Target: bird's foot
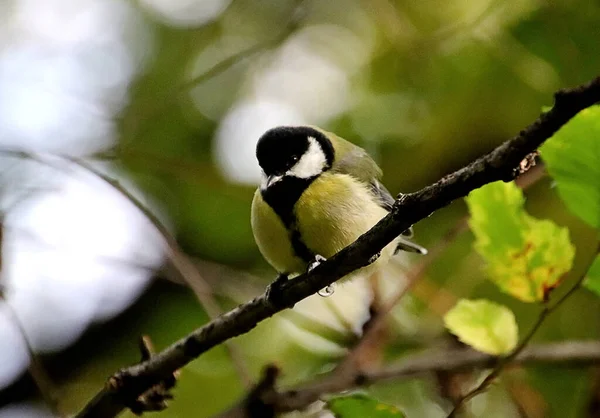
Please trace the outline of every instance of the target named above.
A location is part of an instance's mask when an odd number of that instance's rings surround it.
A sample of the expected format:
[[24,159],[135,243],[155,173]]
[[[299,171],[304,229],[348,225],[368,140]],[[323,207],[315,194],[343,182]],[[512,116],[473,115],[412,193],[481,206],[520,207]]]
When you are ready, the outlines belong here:
[[368,264],[371,264],[378,260],[378,259],[381,255],[381,252],[377,252],[377,253],[370,257],[368,261]]
[[277,277],[272,283],[268,285],[266,292],[266,299],[272,304],[276,306],[280,306],[284,304],[282,299],[282,292],[285,284],[288,280],[288,275],[284,273],[280,273]]
[[308,263],[307,272],[309,273],[313,270],[323,262],[326,261],[326,258],[318,254],[316,254],[312,261]]

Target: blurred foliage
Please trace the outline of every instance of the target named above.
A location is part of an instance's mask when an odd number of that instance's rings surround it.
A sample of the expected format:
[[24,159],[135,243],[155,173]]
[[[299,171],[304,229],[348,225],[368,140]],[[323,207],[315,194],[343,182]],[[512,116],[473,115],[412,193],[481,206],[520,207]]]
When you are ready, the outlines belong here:
[[533,302],[546,300],[550,291],[556,287],[565,273],[571,270],[575,250],[569,239],[569,232],[567,228],[560,228],[553,221],[532,219],[523,209],[524,198],[520,189],[513,183],[494,182],[470,193],[466,200],[469,208],[470,216],[469,224],[476,238],[474,246],[478,253],[483,256],[487,264],[487,270],[491,280],[503,291],[525,302]]
[[327,408],[333,413],[336,418],[360,418],[364,417],[381,418],[401,418],[405,416],[398,408],[392,405],[382,403],[363,394],[350,395],[350,396],[336,397],[327,401]]
[[516,347],[518,340],[518,330],[514,314],[506,307],[487,300],[471,300],[461,299],[444,317],[444,322],[449,331],[455,335],[464,343],[469,345],[482,352],[495,355],[501,355],[509,353]]
[[[443,2],[381,0],[291,1],[234,0],[215,21],[201,26],[175,27],[157,19],[137,4],[152,32],[154,47],[149,65],[129,91],[129,102],[119,118],[119,139],[112,153],[118,165],[129,174],[168,218],[183,248],[193,257],[232,266],[260,277],[256,281],[231,271],[217,274],[210,282],[224,310],[259,293],[274,275],[256,250],[248,218],[254,187],[229,181],[215,159],[216,132],[228,111],[239,101],[253,96],[253,80],[274,61],[281,47],[305,35],[318,58],[348,71],[343,110],[323,122],[324,127],[366,148],[379,162],[385,174],[384,183],[394,193],[419,189],[496,146],[535,119],[557,89],[596,77],[600,63],[597,44],[600,37],[600,3],[581,0],[547,2],[532,0],[518,2],[454,0]],[[571,271],[572,249],[564,250],[557,272],[535,283],[554,286],[559,278],[570,284],[580,275],[597,247],[593,210],[578,206],[585,201],[562,175],[582,174],[576,181],[588,182],[584,194],[597,193],[598,135],[584,135],[592,128],[584,115],[542,150],[559,192],[546,177],[528,189],[526,202],[518,195],[510,211],[497,210],[485,230],[489,237],[497,229],[490,251],[522,247],[524,223],[550,232],[547,237],[531,232],[536,240],[557,237],[567,246],[566,228],[576,250]],[[92,330],[75,346],[65,352],[44,359],[58,384],[62,406],[72,412],[84,404],[114,371],[138,360],[136,337],[149,333],[159,350],[209,320],[190,290],[159,280],[133,307],[116,319]],[[387,355],[392,362],[418,347],[443,344],[446,339],[442,317],[461,298],[493,300],[515,314],[514,332],[534,322],[538,310],[502,292],[487,279],[479,258],[472,253],[473,235],[461,234],[428,271],[424,278],[393,312],[390,328],[394,333]],[[284,371],[283,384],[299,383],[329,369],[355,338],[353,325],[308,324],[302,333],[276,317],[234,341],[254,378],[266,363],[277,362]],[[219,346],[184,368],[170,408],[156,416],[165,417],[209,416],[231,405],[245,391],[225,349]],[[537,367],[506,374],[540,398],[542,416],[583,417],[594,385],[588,369]],[[600,316],[600,301],[590,292],[578,292],[544,324],[533,340],[600,339],[600,323],[583,319]],[[450,402],[441,395],[434,375],[407,381],[377,385],[369,391],[384,402],[396,405],[410,417],[442,417]],[[432,247],[467,214],[465,203],[457,202],[415,226],[417,241]],[[480,398],[470,412],[471,416],[502,417],[519,416],[508,386],[503,383]],[[573,136],[590,141],[585,152],[573,153],[573,159],[562,159],[561,141],[570,145]],[[241,55],[231,65],[195,84],[194,80],[236,53]],[[524,300],[540,300],[539,290],[519,295]],[[299,92],[323,80],[304,80]],[[339,351],[314,348],[323,341]],[[393,286],[402,280],[399,273],[390,280]],[[590,170],[579,170],[584,157]],[[326,99],[315,92],[314,103]],[[334,338],[308,339],[311,334]],[[531,217],[552,220],[542,224]]]
[[548,141],[540,149],[543,158],[547,165],[550,175],[556,180],[559,194],[569,209],[590,225],[600,230],[600,145],[597,139],[600,135],[600,106],[595,106],[584,110],[577,115]]
[[600,296],[600,256],[597,256],[594,262],[590,268],[586,276],[586,279],[584,283],[585,286]]

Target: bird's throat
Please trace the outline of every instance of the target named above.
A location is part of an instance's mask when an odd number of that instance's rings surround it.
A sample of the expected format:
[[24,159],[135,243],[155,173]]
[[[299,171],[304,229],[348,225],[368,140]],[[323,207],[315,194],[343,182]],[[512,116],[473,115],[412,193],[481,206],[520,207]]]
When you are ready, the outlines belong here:
[[260,191],[264,201],[275,211],[289,232],[292,245],[294,250],[299,257],[307,262],[315,258],[315,254],[303,243],[301,235],[297,226],[297,220],[294,209],[296,203],[303,193],[318,176],[304,179],[296,177],[286,176],[279,181]]

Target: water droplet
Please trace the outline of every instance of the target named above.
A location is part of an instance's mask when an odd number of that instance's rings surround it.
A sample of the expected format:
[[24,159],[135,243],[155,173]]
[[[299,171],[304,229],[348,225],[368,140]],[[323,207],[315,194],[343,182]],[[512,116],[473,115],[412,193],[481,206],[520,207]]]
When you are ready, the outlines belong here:
[[322,297],[328,297],[334,294],[335,290],[335,288],[334,284],[332,284],[318,291],[317,294]]

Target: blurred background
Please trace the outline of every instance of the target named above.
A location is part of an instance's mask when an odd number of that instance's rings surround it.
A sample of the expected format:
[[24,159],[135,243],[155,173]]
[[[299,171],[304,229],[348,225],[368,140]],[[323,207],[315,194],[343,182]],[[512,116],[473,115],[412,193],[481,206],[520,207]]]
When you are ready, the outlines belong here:
[[[138,336],[148,333],[159,350],[209,320],[209,311],[228,310],[260,293],[276,275],[262,259],[253,240],[249,219],[251,199],[260,175],[253,151],[258,137],[267,129],[280,124],[316,124],[367,148],[385,171],[384,182],[392,193],[415,191],[488,151],[534,120],[558,88],[579,84],[599,74],[600,3],[583,0],[558,1],[286,0],[5,0],[0,3],[0,200],[1,206],[0,417],[46,417],[77,412],[115,370],[139,361]],[[184,369],[170,407],[159,417],[205,417],[225,409],[243,394],[248,380],[255,380],[265,364],[275,361],[284,369],[283,383],[294,384],[331,368],[355,341],[368,316],[373,284],[359,281],[338,288],[330,298],[315,296],[234,340],[235,349],[215,348]],[[484,279],[481,259],[471,250],[472,236],[467,230],[446,245],[419,282],[395,309],[389,321],[387,344],[376,361],[392,361],[413,350],[449,343],[440,317],[461,297],[486,297],[509,305],[524,330],[534,321],[539,308],[510,298]],[[598,373],[595,369],[535,366],[508,372],[503,382],[472,402],[470,415],[490,417],[586,417],[600,395]],[[374,386],[371,390],[378,398],[397,405],[411,417],[443,417],[450,403],[440,375]],[[540,177],[526,190],[530,214],[568,226],[577,249],[574,278],[593,252],[594,232],[565,209],[547,177]],[[545,323],[534,341],[599,338],[600,302],[582,289]],[[415,226],[417,242],[435,248],[466,215],[464,202],[457,202]],[[154,224],[140,211],[140,205],[155,214],[197,266],[202,281],[185,284],[167,260],[169,250]],[[388,295],[406,282],[406,273],[420,258],[404,255],[379,280],[380,295]],[[82,163],[117,180],[129,196],[85,168]]]

